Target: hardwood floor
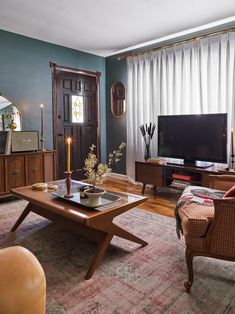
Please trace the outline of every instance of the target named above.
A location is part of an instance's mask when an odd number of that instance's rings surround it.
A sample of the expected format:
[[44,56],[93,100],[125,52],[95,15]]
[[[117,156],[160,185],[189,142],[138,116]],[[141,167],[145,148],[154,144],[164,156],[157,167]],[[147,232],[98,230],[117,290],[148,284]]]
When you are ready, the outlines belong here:
[[[144,209],[151,212],[163,215],[170,217],[174,217],[174,209],[177,201],[181,194],[176,191],[164,188],[159,188],[155,192],[151,186],[147,186],[144,195],[148,197],[148,201],[143,204],[141,204],[140,208]],[[123,180],[114,179],[109,177],[104,180],[102,185],[104,189],[111,187],[117,191],[127,192],[141,195],[142,185],[135,185]]]

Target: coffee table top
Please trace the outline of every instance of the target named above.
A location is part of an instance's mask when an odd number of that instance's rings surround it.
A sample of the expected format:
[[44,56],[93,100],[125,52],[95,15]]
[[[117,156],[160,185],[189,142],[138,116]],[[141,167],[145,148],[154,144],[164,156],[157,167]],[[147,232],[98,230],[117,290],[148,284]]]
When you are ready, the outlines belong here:
[[[23,187],[12,189],[12,193],[17,196],[28,201],[36,206],[46,209],[52,212],[62,216],[81,223],[88,224],[93,220],[97,220],[100,216],[108,218],[114,217],[132,208],[133,208],[146,201],[147,197],[137,195],[128,193],[119,192],[115,192],[110,189],[106,191],[116,195],[120,197],[119,200],[107,205],[103,206],[99,208],[85,208],[78,205],[74,205],[68,202],[62,200],[53,195],[47,191],[42,191],[32,190],[31,186],[26,186],[28,187]],[[66,190],[65,180],[50,182],[57,185],[58,185],[58,190]],[[88,185],[83,182],[77,181],[72,180],[72,189],[78,190],[82,185]]]

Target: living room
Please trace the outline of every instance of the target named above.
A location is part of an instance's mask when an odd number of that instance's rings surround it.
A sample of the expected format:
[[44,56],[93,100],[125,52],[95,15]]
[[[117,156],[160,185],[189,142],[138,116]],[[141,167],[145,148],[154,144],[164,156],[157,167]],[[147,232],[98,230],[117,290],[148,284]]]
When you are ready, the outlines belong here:
[[219,1],[167,1],[163,3],[127,1],[112,2],[108,1],[72,1],[68,4],[61,1],[39,2],[2,0],[0,4],[0,219],[0,313],[235,313],[234,228],[234,141],[235,115],[234,105],[235,43],[235,5],[231,0]]

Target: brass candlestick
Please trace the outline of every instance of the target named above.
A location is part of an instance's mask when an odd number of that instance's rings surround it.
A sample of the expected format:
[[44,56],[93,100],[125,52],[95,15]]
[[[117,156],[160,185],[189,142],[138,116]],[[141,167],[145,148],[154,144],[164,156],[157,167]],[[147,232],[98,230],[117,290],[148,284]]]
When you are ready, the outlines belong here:
[[44,152],[46,151],[45,146],[44,130],[44,105],[42,104],[40,105],[41,113],[41,136],[40,140],[41,144],[41,151]]
[[45,146],[45,140],[43,135],[41,135],[41,140],[40,138],[41,146],[41,151],[45,152],[46,151]]
[[234,159],[235,155],[233,154],[231,154],[231,162],[232,170],[234,170]]
[[63,196],[66,198],[73,198],[73,194],[71,194],[71,176],[72,172],[71,171],[69,172],[66,171],[65,173],[66,175],[66,182],[67,194]]

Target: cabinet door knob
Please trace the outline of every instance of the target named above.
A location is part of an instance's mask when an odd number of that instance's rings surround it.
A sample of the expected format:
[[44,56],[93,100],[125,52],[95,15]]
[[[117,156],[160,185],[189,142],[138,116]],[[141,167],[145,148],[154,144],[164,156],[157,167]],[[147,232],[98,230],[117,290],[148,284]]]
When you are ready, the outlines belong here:
[[32,172],[35,173],[37,172],[38,168],[36,168],[36,167],[32,169]]
[[18,170],[16,170],[12,172],[13,177],[14,176],[18,175],[20,171]]
[[63,136],[63,134],[62,133],[58,133],[58,136]]

